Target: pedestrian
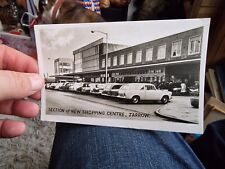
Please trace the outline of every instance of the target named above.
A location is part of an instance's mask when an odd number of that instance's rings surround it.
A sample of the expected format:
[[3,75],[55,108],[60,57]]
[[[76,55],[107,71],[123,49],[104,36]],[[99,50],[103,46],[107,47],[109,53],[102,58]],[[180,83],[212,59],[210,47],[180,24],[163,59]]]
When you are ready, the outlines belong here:
[[184,81],[182,81],[181,85],[180,83],[181,88],[180,92],[182,96],[186,95],[187,91],[187,87]]

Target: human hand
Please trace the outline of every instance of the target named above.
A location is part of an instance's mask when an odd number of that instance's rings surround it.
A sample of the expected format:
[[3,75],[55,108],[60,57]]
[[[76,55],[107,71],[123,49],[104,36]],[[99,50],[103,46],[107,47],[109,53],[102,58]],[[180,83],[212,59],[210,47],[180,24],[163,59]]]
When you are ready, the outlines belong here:
[[[40,99],[40,91],[44,84],[44,80],[37,74],[38,70],[37,62],[32,58],[20,52],[8,47],[4,45],[0,45],[0,114],[14,115],[21,117],[29,118],[33,117],[37,115],[39,111],[38,105],[34,103],[23,99],[26,97],[30,97],[34,99]],[[0,120],[0,138],[2,137],[9,138],[18,136],[24,133],[26,127],[25,123],[16,121],[8,120]]]

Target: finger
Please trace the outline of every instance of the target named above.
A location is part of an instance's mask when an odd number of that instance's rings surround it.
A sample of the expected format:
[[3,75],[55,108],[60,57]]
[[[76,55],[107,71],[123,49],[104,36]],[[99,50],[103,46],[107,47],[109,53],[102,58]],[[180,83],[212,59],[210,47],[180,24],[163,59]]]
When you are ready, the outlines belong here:
[[25,100],[7,100],[9,101],[4,101],[0,102],[0,112],[1,114],[14,115],[21,117],[30,118],[32,118],[38,115],[39,109],[38,105],[32,102]]
[[1,88],[0,96],[0,100],[19,99],[32,95],[37,92],[41,90],[41,89],[44,85],[44,81],[38,74],[28,73],[21,73],[17,72],[7,71],[0,70],[0,90]]
[[21,72],[37,73],[38,72],[38,68],[36,60],[29,56],[25,55],[25,54],[14,49],[6,46],[4,45],[0,45],[0,69],[3,70],[9,70]]
[[41,98],[41,92],[39,92],[41,91],[37,92],[30,96],[30,98],[37,100],[40,100]]
[[25,132],[26,128],[26,127],[25,123],[21,122],[14,121],[10,120],[0,120],[0,138],[11,138],[16,137],[21,135]]

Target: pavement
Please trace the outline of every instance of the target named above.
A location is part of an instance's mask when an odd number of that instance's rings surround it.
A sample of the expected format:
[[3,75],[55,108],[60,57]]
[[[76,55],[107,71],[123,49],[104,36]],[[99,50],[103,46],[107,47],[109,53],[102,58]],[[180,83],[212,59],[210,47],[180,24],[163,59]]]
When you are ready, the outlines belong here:
[[[179,121],[183,122],[192,123],[199,123],[198,121],[200,113],[198,108],[196,108],[192,107],[190,100],[190,99],[194,97],[186,96],[175,96],[171,101],[171,102],[162,107],[161,107],[155,111],[155,114],[162,117],[166,118],[169,120]],[[174,103],[175,102],[177,103]]]

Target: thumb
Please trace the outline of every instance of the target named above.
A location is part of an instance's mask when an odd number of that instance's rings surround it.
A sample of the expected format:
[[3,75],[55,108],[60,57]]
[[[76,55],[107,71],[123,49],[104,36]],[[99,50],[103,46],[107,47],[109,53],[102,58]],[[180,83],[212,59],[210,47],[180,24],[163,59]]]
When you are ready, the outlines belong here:
[[31,95],[35,93],[40,90],[43,86],[44,85],[44,81],[38,74],[30,73],[26,73],[16,72],[10,71],[0,70],[0,100],[16,99],[20,99]]

